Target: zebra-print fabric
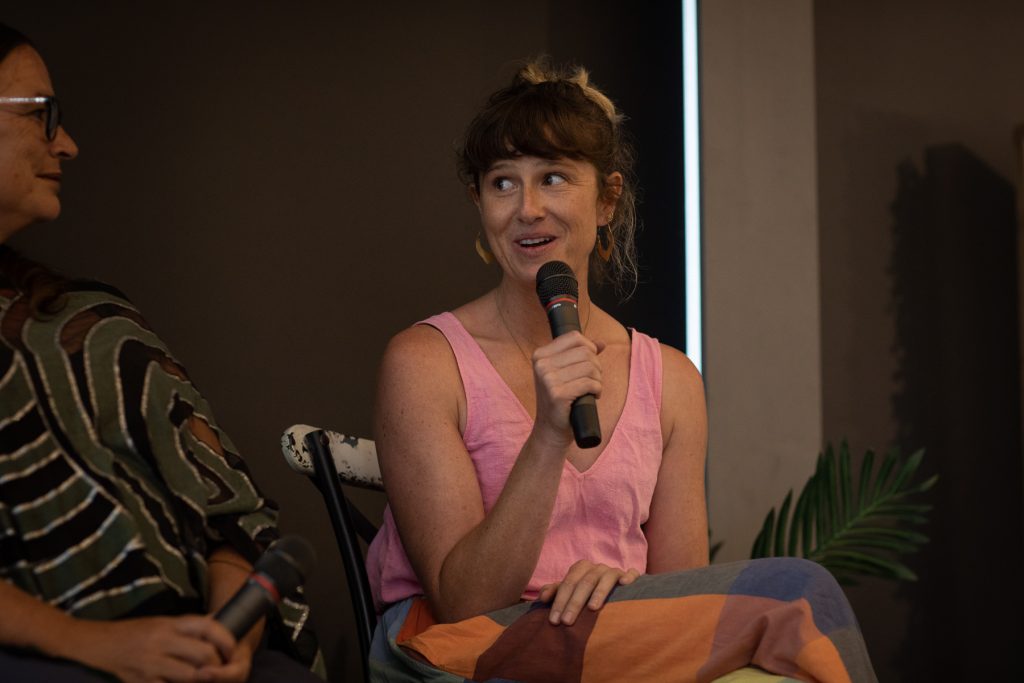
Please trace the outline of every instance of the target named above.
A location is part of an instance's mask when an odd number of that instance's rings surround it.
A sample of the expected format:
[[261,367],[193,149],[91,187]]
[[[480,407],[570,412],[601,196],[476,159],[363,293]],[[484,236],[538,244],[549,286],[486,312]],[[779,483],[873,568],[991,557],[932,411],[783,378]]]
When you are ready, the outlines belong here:
[[[206,556],[214,547],[227,543],[252,562],[276,536],[277,507],[259,493],[229,437],[216,426],[210,407],[136,309],[117,290],[95,283],[77,284],[67,295],[63,310],[41,322],[30,317],[26,299],[0,283],[0,577],[29,593],[80,618],[113,619],[156,613],[200,611],[206,602]],[[307,606],[289,599],[282,604],[281,618],[291,640],[304,642],[299,648],[311,661],[316,646],[305,633]]]

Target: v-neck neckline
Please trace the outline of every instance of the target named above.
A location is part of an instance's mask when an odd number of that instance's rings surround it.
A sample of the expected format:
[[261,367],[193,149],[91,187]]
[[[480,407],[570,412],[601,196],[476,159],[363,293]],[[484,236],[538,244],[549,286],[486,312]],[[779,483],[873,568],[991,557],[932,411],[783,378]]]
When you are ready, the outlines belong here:
[[[627,370],[627,389],[624,402],[615,424],[607,438],[603,440],[603,449],[594,461],[585,469],[580,471],[567,456],[563,465],[563,469],[567,469],[575,476],[581,478],[585,477],[597,467],[605,458],[605,454],[611,446],[619,431],[619,426],[631,405],[633,396],[636,391],[634,373],[636,346],[634,338],[635,329],[627,328],[630,340],[629,364]],[[450,315],[458,326],[461,333],[465,335],[472,343],[473,352],[478,354],[492,373],[502,389],[515,404],[522,415],[531,426],[535,423],[535,419],[526,408],[522,401],[491,361],[479,343],[467,329],[454,313],[449,311],[444,315]]]

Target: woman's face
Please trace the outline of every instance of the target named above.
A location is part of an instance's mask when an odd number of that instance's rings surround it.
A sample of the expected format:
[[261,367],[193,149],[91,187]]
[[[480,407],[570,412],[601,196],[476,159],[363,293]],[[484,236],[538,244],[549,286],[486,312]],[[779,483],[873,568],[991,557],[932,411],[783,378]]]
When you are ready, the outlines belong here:
[[[47,141],[45,129],[45,105],[0,103],[0,242],[5,241],[11,234],[34,222],[52,220],[60,213],[59,193],[61,181],[61,161],[77,156],[77,146],[63,128],[59,128],[54,141]],[[32,47],[23,45],[12,50],[0,64],[0,97],[29,97],[54,95],[48,72],[40,56]]]
[[581,282],[586,282],[589,256],[595,245],[597,226],[609,222],[615,203],[602,199],[596,168],[589,162],[562,158],[553,160],[527,156],[496,161],[481,178],[476,200],[488,244],[507,277],[533,284],[539,267],[550,260],[561,260],[571,267]]

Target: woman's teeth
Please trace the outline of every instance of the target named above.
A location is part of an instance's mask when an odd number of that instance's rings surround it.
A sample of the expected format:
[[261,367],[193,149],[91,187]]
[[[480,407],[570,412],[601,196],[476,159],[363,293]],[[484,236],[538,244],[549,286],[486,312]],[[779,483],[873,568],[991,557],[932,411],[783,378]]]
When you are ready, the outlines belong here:
[[528,247],[543,244],[550,242],[553,239],[549,237],[542,238],[531,238],[520,240],[519,243],[522,246]]

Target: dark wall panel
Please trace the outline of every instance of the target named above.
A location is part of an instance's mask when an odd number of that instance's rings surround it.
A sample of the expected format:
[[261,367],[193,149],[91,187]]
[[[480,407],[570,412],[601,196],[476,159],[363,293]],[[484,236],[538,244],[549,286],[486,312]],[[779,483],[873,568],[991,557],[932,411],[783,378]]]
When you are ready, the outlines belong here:
[[[597,84],[607,86],[627,113],[638,136],[645,196],[644,283],[633,302],[620,310],[625,320],[676,344],[682,341],[681,277],[672,272],[682,200],[674,176],[679,175],[678,50],[671,44],[673,3],[647,11],[599,4],[529,1],[504,9],[474,2],[418,3],[88,3],[60,1],[5,4],[2,19],[29,34],[43,51],[65,110],[65,124],[82,149],[78,159],[66,165],[62,218],[16,237],[15,246],[69,274],[99,278],[119,286],[137,303],[191,373],[247,459],[265,492],[281,504],[283,530],[307,535],[321,557],[309,592],[331,670],[354,679],[360,672],[340,563],[318,498],[309,484],[287,470],[276,443],[283,428],[297,422],[325,425],[357,435],[370,435],[375,370],[387,338],[412,322],[463,303],[495,283],[496,273],[479,262],[473,248],[478,215],[454,175],[454,148],[462,130],[486,95],[511,77],[518,60],[543,53],[591,65]],[[382,498],[359,492],[356,497],[379,512]]]
[[[547,3],[529,1],[497,15],[480,3],[374,5],[370,3],[57,3],[4,3],[3,20],[31,35],[45,56],[66,112],[64,123],[81,147],[80,158],[66,165],[62,218],[19,235],[14,245],[69,274],[91,276],[118,285],[136,302],[189,370],[249,463],[265,492],[281,504],[283,529],[310,537],[321,556],[310,590],[316,624],[334,670],[356,679],[359,669],[341,565],[313,486],[287,470],[277,444],[282,429],[295,422],[325,425],[362,436],[370,433],[376,366],[388,337],[412,322],[462,303],[486,289],[495,279],[473,252],[478,218],[454,171],[454,142],[485,95],[510,77],[516,59],[546,50]],[[379,511],[384,501],[361,497]]]
[[664,342],[683,350],[685,340],[683,214],[683,149],[682,26],[681,1],[628,4],[601,0],[597,2],[570,0],[551,3],[549,50],[556,60],[587,65],[595,83],[606,91],[627,118],[626,127],[634,140],[637,153],[636,168],[640,200],[638,211],[642,226],[638,238],[640,281],[632,298],[622,302],[609,287],[595,294],[599,302],[625,323],[655,336]]

